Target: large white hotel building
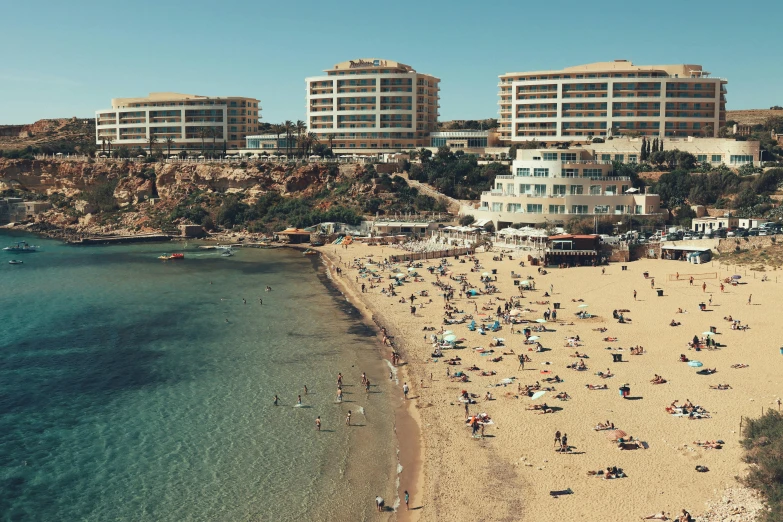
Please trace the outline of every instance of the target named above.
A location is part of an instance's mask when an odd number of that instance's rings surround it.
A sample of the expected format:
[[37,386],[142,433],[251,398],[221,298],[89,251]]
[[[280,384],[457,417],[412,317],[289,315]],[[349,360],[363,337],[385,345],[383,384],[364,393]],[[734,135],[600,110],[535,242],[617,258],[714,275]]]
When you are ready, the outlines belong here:
[[216,146],[222,151],[224,144],[227,149],[245,149],[245,138],[250,134],[257,132],[261,108],[257,99],[242,97],[215,97],[166,92],[158,92],[139,98],[112,98],[111,109],[96,110],[96,144],[101,145],[109,138],[113,147],[121,146],[146,148],[152,135],[157,139],[158,146],[165,150],[167,137],[174,139],[173,150],[197,150],[205,146]]
[[321,142],[330,144],[336,153],[345,152],[359,152],[367,150],[408,150],[430,146],[430,133],[437,130],[439,99],[439,79],[433,76],[416,72],[411,66],[388,60],[370,58],[341,62],[324,71],[325,75],[305,78],[308,131],[315,133]]
[[595,137],[630,135],[657,137],[717,137],[719,129],[725,123],[726,79],[712,77],[698,65],[664,65],[638,66],[624,59],[569,67],[561,70],[513,73],[507,73],[499,76],[499,138],[505,142],[536,141],[587,141]]

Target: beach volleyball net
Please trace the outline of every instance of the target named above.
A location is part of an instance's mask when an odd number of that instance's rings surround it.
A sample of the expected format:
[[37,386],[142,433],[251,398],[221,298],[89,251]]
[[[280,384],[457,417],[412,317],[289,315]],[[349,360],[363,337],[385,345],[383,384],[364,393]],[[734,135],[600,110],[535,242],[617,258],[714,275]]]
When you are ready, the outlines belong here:
[[668,281],[681,281],[688,282],[692,276],[694,280],[704,280],[717,279],[718,277],[717,272],[711,272],[710,273],[690,274],[686,274],[680,273],[678,278],[678,274],[668,274]]

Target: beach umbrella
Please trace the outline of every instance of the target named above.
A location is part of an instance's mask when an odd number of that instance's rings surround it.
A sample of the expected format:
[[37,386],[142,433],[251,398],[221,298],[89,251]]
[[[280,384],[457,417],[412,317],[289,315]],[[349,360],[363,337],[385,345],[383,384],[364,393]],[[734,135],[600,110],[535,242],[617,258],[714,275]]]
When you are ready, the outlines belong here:
[[447,330],[443,332],[443,336],[450,335],[454,334],[454,332],[450,330]]
[[703,363],[699,361],[693,360],[692,360],[688,362],[688,365],[692,367],[702,367],[703,365]]
[[613,441],[617,441],[618,439],[623,438],[628,436],[628,434],[622,430],[616,429],[615,430],[611,430],[607,432],[607,438],[608,438]]
[[706,331],[708,332],[702,332],[702,335],[705,336],[710,336],[714,335],[714,333],[710,331]]
[[540,319],[536,319],[535,322],[540,323],[546,323],[547,321],[545,319],[541,318]]
[[409,267],[408,270],[408,272],[414,272],[416,269],[413,267]]
[[405,274],[401,273],[399,273],[394,276],[398,279],[404,278],[405,276]]
[[518,309],[514,309],[510,311],[509,315],[512,316],[518,316],[521,312],[522,311]]
[[531,282],[530,280],[524,280],[519,283],[521,287],[522,286],[530,286]]
[[578,305],[578,308],[587,308],[588,306],[588,304],[582,304]]
[[546,391],[537,391],[531,396],[531,400],[536,400],[540,398],[546,394]]
[[741,279],[741,276],[736,274],[732,276],[732,279]]
[[486,272],[482,273],[482,276],[487,277],[490,275],[489,272]]
[[528,340],[535,341],[539,340],[541,338],[538,336],[532,336],[528,338]]
[[444,341],[449,343],[453,343],[457,340],[457,336],[453,334],[449,335],[445,335],[443,339]]

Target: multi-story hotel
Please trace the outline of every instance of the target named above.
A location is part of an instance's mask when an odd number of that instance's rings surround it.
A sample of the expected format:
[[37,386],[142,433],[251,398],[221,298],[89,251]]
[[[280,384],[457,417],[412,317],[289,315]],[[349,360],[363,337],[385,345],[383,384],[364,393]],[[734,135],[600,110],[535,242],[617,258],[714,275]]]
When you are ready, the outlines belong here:
[[493,189],[482,194],[479,208],[468,212],[478,220],[492,220],[497,231],[513,224],[562,223],[575,216],[631,215],[646,216],[661,214],[660,197],[655,194],[640,194],[632,185],[629,177],[614,176],[612,162],[595,159],[589,150],[582,148],[559,150],[545,149],[517,150],[517,158],[512,162],[511,175],[497,175]]
[[316,134],[322,143],[331,143],[335,152],[408,150],[430,146],[430,133],[437,129],[439,92],[439,79],[430,75],[418,73],[409,66],[401,63],[379,59],[357,59],[336,64],[333,68],[325,70],[326,75],[306,78],[307,120],[308,130]]
[[499,77],[499,135],[504,142],[536,141],[588,141],[594,137],[629,135],[664,137],[717,137],[719,129],[725,123],[726,79],[712,77],[698,65],[667,65],[637,66],[625,59],[576,66],[554,71],[507,73]]
[[112,99],[112,108],[96,111],[96,144],[101,145],[109,137],[113,146],[148,147],[151,136],[155,136],[161,149],[166,150],[166,138],[173,138],[172,150],[200,150],[203,145],[209,148],[214,147],[222,151],[225,143],[226,149],[244,149],[246,135],[257,132],[261,108],[257,99],[242,97],[213,97],[165,92],[152,94],[143,98],[122,98]]

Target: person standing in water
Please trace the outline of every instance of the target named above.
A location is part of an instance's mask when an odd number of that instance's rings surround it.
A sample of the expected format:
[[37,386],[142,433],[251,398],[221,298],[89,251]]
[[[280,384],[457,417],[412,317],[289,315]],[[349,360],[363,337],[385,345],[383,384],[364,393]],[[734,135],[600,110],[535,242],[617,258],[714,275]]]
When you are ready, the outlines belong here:
[[306,385],[304,385],[304,394],[307,395],[308,393],[308,389]]
[[279,401],[279,399],[277,395],[274,395],[273,402],[274,405],[277,406]]
[[407,401],[408,396],[409,388],[406,382],[403,386],[404,399],[406,399]]
[[316,426],[316,430],[320,432],[321,430],[321,421],[320,416],[318,416],[315,422]]
[[342,388],[338,388],[337,393],[337,400],[338,402],[342,402]]
[[348,410],[347,416],[346,419],[346,424],[347,426],[351,426],[351,418],[352,414],[351,410]]
[[340,373],[338,373],[337,381],[338,387],[341,387],[342,385],[342,374]]
[[406,506],[406,510],[409,510],[409,494],[407,490],[405,490],[404,493],[404,501]]
[[302,404],[301,395],[298,395],[297,404],[297,406],[302,406]]

